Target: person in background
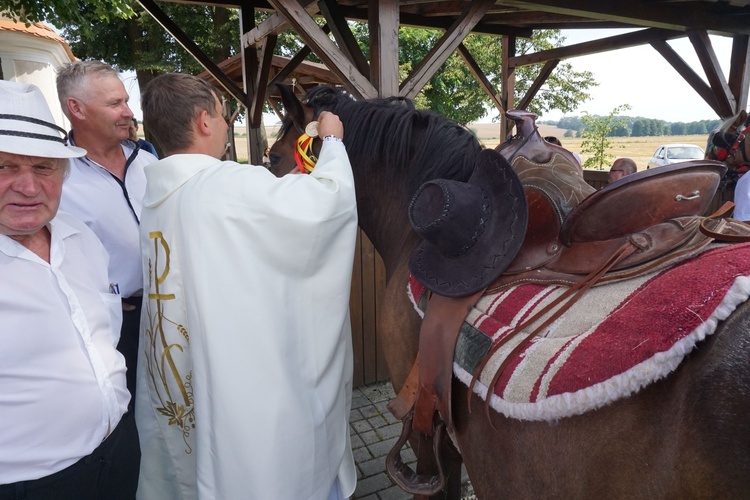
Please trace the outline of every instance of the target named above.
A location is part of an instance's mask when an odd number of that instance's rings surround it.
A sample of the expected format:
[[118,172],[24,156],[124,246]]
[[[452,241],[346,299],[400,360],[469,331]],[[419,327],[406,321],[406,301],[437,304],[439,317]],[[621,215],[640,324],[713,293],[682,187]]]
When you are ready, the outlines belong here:
[[627,158],[618,158],[613,163],[610,169],[608,180],[611,183],[626,176],[637,172],[637,166],[634,160]]
[[263,167],[222,161],[228,128],[215,87],[196,77],[171,73],[153,79],[141,94],[144,123],[164,149],[165,159],[146,167],[147,187],[141,224],[144,301],[136,415],[143,453],[138,495],[140,499],[342,499],[354,493],[356,474],[349,434],[353,362],[348,306],[357,227],[356,203],[353,176],[343,140],[344,129],[337,115],[324,111],[318,119],[322,145],[317,164],[311,174],[287,175],[279,179]]
[[152,143],[143,139],[138,138],[138,134],[139,126],[137,119],[133,116],[131,125],[129,131],[129,138],[140,146],[141,149],[146,151],[152,154],[158,158],[158,155],[156,150]]
[[746,173],[739,178],[736,184],[734,191],[734,200],[735,206],[733,216],[735,219],[743,221],[750,221],[750,176]]
[[107,269],[108,255],[96,236],[84,223],[58,210],[63,183],[69,169],[68,159],[86,155],[84,149],[65,145],[65,131],[58,127],[39,87],[0,80],[0,305],[0,496],[1,500],[32,499],[122,500],[135,498],[140,456],[134,418],[128,410],[130,395],[126,386],[125,361],[116,348],[122,313],[119,296],[111,289]]
[[270,168],[271,164],[270,159],[270,148],[266,148],[263,155],[262,160],[263,166],[267,167],[265,168]]
[[101,240],[110,255],[109,270],[110,281],[118,288],[122,298],[123,322],[118,348],[126,358],[128,387],[133,395],[135,390],[135,371],[137,363],[140,309],[142,297],[142,280],[139,231],[139,221],[146,184],[144,166],[158,160],[153,155],[138,148],[128,137],[133,115],[128,105],[129,97],[116,71],[100,61],[76,61],[59,68],[57,78],[57,89],[62,108],[72,125],[69,144],[86,149],[88,155],[71,160],[71,174],[62,191],[61,210],[70,213],[85,222]]

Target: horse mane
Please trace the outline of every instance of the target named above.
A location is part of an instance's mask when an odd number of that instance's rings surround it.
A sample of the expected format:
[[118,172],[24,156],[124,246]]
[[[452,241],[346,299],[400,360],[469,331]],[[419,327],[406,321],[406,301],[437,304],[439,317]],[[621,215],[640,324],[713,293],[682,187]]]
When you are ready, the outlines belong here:
[[[368,171],[394,169],[400,172],[391,172],[406,180],[409,194],[413,194],[421,184],[428,180],[441,178],[466,181],[473,171],[476,157],[482,147],[474,133],[452,120],[431,111],[415,109],[411,100],[404,98],[386,98],[358,101],[343,90],[325,86],[317,86],[309,91],[302,100],[303,104],[313,109],[316,118],[322,110],[328,110],[338,115],[345,128],[344,140],[352,165],[369,165]],[[282,122],[278,137],[283,137],[293,125],[291,117],[287,115]]]

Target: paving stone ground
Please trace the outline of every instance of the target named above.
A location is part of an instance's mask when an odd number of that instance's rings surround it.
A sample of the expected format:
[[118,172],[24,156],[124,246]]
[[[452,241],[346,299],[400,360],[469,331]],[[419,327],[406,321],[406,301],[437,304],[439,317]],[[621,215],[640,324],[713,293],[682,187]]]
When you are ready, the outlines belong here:
[[[358,481],[353,499],[364,500],[405,500],[413,498],[395,485],[385,471],[385,457],[399,437],[401,430],[401,423],[394,418],[386,408],[387,403],[395,396],[389,380],[357,388],[353,390],[352,408],[350,418],[350,432],[354,457],[357,465]],[[461,477],[464,484],[462,499],[467,500],[475,498],[464,469]],[[413,452],[408,446],[402,452],[403,460],[414,469],[416,465],[416,458]]]

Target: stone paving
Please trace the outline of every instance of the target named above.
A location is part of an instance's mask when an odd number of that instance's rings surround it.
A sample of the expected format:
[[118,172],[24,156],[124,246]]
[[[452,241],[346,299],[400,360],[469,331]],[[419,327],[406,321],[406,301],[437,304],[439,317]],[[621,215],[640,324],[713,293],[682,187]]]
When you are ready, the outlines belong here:
[[[394,418],[385,406],[395,396],[389,380],[354,389],[350,419],[350,432],[354,457],[357,466],[358,482],[352,499],[367,500],[404,500],[413,498],[395,485],[385,471],[385,457],[397,440],[401,431],[401,423]],[[416,458],[413,452],[408,446],[402,452],[403,460],[414,469],[416,465]],[[462,476],[464,484],[462,499],[475,498],[464,469]]]

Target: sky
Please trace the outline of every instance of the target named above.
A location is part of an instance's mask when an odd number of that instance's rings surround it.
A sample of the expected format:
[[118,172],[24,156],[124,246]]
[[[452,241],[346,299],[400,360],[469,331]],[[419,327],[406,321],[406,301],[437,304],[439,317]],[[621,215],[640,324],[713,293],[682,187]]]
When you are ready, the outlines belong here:
[[[640,46],[563,60],[572,65],[576,71],[591,71],[599,85],[590,91],[592,98],[566,116],[576,116],[585,111],[591,114],[606,115],[620,105],[627,104],[632,108],[623,114],[675,122],[682,121],[687,122],[717,118],[716,114],[695,91],[654,48],[647,44]],[[705,74],[689,38],[685,37],[667,42],[698,75],[706,82]],[[563,30],[562,34],[566,37],[565,45],[626,33],[632,30]],[[710,39],[717,58],[725,76],[728,77],[732,43],[731,38],[711,35]],[[559,111],[552,111],[542,116],[542,120],[557,120],[564,115]]]
[[[563,60],[571,64],[576,71],[591,71],[599,85],[590,89],[591,99],[564,116],[579,116],[585,111],[591,114],[607,115],[615,108],[624,104],[630,105],[631,109],[623,113],[632,116],[660,119],[668,122],[710,120],[716,119],[717,115],[662,56],[650,44]],[[565,45],[621,34],[633,30],[563,30],[562,34],[566,37]],[[705,75],[690,41],[686,37],[666,42],[705,80]],[[725,76],[728,77],[731,52],[731,38],[711,35],[711,42]],[[135,73],[129,72],[122,75],[127,89],[131,97],[131,106],[136,117],[140,120],[142,115],[139,105],[139,93]],[[564,114],[555,110],[542,115],[541,120],[559,120]],[[264,115],[265,124],[273,124],[278,120],[274,114]],[[480,121],[489,122],[496,113],[492,113]]]

